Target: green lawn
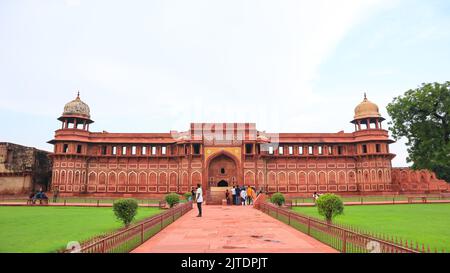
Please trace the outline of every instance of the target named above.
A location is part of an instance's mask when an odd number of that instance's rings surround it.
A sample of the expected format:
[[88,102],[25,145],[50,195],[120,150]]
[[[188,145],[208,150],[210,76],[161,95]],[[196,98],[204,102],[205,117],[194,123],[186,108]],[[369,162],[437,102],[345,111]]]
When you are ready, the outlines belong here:
[[[338,216],[333,220],[337,223],[348,224],[368,231],[397,236],[406,239],[411,240],[430,245],[433,251],[435,247],[440,251],[444,248],[448,253],[450,250],[450,204],[413,204],[409,205],[383,205],[351,206],[346,206],[344,210],[344,215]],[[318,213],[316,207],[295,207],[294,210],[298,212],[322,219]]]
[[[54,252],[59,249],[64,248],[69,241],[82,241],[91,237],[120,228],[123,225],[116,219],[112,208],[65,207],[12,207],[0,206],[0,252]],[[158,208],[147,208],[139,207],[136,221],[152,216],[161,212]]]

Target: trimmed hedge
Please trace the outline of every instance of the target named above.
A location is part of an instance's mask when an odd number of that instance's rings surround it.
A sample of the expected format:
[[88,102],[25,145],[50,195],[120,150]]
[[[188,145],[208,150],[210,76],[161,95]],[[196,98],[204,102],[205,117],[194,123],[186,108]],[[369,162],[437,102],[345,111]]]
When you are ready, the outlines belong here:
[[271,197],[270,199],[271,203],[275,204],[279,206],[282,206],[285,202],[285,198],[283,194],[278,192],[279,193],[274,193]]
[[165,196],[165,199],[167,203],[168,203],[170,208],[172,208],[172,207],[180,202],[180,195],[179,195],[175,193],[170,193]]
[[120,199],[113,202],[113,210],[117,218],[124,223],[125,226],[128,226],[133,220],[137,213],[138,206],[138,202],[134,199]]
[[324,216],[326,221],[331,222],[332,220],[335,216],[343,214],[344,210],[344,206],[343,202],[340,197],[334,194],[323,194],[316,200],[316,204],[318,208],[318,211],[320,215]]

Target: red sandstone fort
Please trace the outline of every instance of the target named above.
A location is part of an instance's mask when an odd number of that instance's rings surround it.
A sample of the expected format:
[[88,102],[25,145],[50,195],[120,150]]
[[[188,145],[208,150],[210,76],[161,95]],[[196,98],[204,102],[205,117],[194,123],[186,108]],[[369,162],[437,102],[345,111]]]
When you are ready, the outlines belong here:
[[384,119],[379,112],[378,106],[366,98],[355,108],[353,121],[354,133],[268,133],[257,130],[255,123],[191,123],[189,131],[183,132],[172,131],[167,133],[124,133],[90,132],[88,126],[92,123],[89,106],[78,97],[66,104],[60,120],[63,126],[55,132],[55,138],[48,143],[54,144],[52,186],[65,195],[124,196],[136,196],[149,197],[172,192],[185,193],[198,183],[202,184],[211,203],[215,194],[222,196],[224,189],[233,185],[250,185],[268,192],[280,192],[295,196],[310,196],[312,192],[331,192],[356,195],[404,193],[428,193],[449,191],[448,183],[437,179],[434,173],[426,170],[414,171],[407,168],[392,168],[391,160],[396,156],[389,151],[389,144],[393,143],[382,123]]

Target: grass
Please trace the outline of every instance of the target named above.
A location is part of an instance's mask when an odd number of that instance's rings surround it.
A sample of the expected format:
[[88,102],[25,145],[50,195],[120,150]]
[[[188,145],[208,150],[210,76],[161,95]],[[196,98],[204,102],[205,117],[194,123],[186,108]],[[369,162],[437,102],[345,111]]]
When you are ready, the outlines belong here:
[[[65,200],[67,204],[68,203],[95,203],[99,202],[101,204],[111,204],[116,200],[121,199],[119,198],[91,198],[69,197],[58,197],[57,199],[57,203],[64,203]],[[25,197],[21,198],[0,198],[0,202],[26,202],[27,198],[29,197]],[[156,199],[134,199],[140,204],[157,204],[160,200]],[[53,197],[50,197],[49,200],[50,203],[53,203]]]
[[[346,206],[344,210],[344,215],[338,216],[333,220],[335,222],[354,226],[366,231],[393,236],[429,245],[433,252],[436,247],[438,251],[446,250],[450,252],[450,204],[412,204],[410,205],[379,205],[357,206]],[[318,214],[316,207],[294,207],[294,211],[314,217],[322,219],[324,218]]]
[[[343,201],[346,202],[370,202],[385,201],[389,202],[398,201],[407,201],[408,199],[408,195],[387,195],[385,196],[340,196]],[[309,197],[302,198],[301,197],[297,198],[292,198],[293,203],[314,203],[314,202],[313,198]],[[437,195],[427,195],[429,201],[430,200],[439,200],[443,199],[443,198]],[[414,201],[420,201],[419,197]]]
[[[106,232],[110,232],[123,226],[116,218],[112,208],[67,207],[12,207],[0,206],[0,252],[28,253],[31,252],[54,252],[61,248],[65,248],[69,241],[82,241]],[[134,221],[138,221],[161,212],[158,208],[146,208],[140,207]]]

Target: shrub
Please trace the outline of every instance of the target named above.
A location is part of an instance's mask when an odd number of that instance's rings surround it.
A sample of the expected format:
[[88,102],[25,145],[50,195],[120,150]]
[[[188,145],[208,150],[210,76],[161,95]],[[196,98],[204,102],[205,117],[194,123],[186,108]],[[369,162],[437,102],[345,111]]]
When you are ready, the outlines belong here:
[[125,226],[128,226],[132,221],[136,215],[137,213],[138,206],[138,202],[134,199],[118,199],[120,200],[116,200],[113,204],[113,210],[117,218],[123,222]]
[[169,205],[171,209],[172,207],[180,202],[180,196],[178,194],[174,193],[169,193],[169,194],[165,196],[165,200]]
[[341,199],[337,195],[333,194],[324,194],[319,197],[316,201],[317,207],[318,207],[318,211],[320,215],[324,216],[327,222],[331,222],[332,220],[335,216],[343,214],[344,209],[344,205]]
[[184,197],[186,200],[190,200],[189,199],[192,195],[192,193],[191,192],[187,192],[185,194],[184,192]]
[[270,199],[271,203],[275,204],[279,206],[282,206],[285,202],[285,198],[283,194],[278,192],[279,193],[274,193],[271,197]]

